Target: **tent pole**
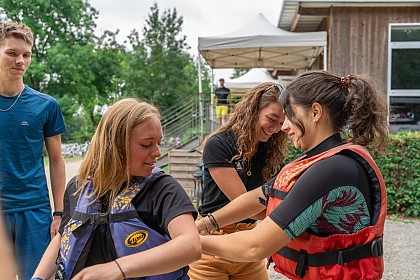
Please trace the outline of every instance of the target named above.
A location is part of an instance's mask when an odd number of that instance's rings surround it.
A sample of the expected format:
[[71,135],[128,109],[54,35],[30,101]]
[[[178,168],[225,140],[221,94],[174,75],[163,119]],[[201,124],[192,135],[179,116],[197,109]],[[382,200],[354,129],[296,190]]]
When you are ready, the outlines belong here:
[[324,70],[327,71],[327,46],[324,46],[324,50],[323,53],[324,51],[323,60],[324,66]]
[[204,101],[203,101],[202,82],[201,69],[201,65],[200,52],[198,49],[198,77],[199,97],[199,109],[200,129],[200,137],[199,141],[201,145],[201,143],[204,137],[204,129],[203,110],[204,106],[203,105]]

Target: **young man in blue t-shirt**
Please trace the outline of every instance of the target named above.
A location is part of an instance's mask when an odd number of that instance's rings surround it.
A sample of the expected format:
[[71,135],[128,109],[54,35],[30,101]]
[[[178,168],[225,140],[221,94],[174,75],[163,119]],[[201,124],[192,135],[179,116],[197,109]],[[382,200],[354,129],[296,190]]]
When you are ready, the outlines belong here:
[[[66,130],[61,110],[57,101],[50,96],[41,93],[24,84],[23,77],[30,64],[34,37],[29,27],[22,23],[9,22],[0,24],[0,201],[1,213],[4,217],[6,228],[14,246],[19,271],[19,279],[29,279],[34,271],[52,236],[56,234],[60,225],[63,206],[63,196],[65,188],[65,164],[61,152],[61,136]],[[51,190],[54,207],[54,211],[52,216],[46,177],[44,167],[43,151],[44,143],[49,157]]]

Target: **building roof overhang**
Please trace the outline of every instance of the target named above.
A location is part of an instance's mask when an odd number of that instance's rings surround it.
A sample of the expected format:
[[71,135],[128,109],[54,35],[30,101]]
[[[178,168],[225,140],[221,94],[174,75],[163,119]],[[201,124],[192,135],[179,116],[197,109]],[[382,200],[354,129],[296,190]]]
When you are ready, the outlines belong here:
[[328,15],[331,7],[416,7],[420,8],[420,1],[415,0],[409,1],[400,1],[396,0],[388,1],[377,1],[373,0],[367,1],[363,0],[355,1],[344,0],[340,1],[314,0],[284,0],[277,26],[285,30],[296,32],[301,32],[324,31],[321,27],[322,22]]

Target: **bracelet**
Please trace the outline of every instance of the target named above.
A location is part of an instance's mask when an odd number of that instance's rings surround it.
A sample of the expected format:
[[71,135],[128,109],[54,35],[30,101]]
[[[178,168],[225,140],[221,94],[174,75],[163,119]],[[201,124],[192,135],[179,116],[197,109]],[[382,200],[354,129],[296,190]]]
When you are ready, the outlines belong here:
[[37,277],[33,277],[29,280],[44,280],[44,279]]
[[207,230],[209,234],[210,232],[210,230],[204,219],[205,217],[202,219],[204,226],[205,224],[205,226]]
[[215,229],[215,230],[219,230],[219,227],[213,215],[211,214],[213,213],[208,213],[207,216],[208,216],[211,223]]
[[63,215],[63,211],[55,211],[51,214],[54,216],[57,216],[62,217]]
[[126,279],[127,278],[124,272],[117,261],[115,259],[114,261],[118,267],[123,276],[123,279]]

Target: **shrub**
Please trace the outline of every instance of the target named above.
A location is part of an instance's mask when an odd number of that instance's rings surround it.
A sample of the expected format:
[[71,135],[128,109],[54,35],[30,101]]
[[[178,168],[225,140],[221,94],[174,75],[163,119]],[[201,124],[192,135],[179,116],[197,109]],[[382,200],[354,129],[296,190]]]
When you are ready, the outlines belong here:
[[420,179],[418,172],[420,169],[420,132],[402,132],[390,136],[390,141],[388,149],[389,153],[385,156],[381,156],[373,153],[374,158],[383,175],[387,189],[388,207],[388,214],[395,214],[413,217],[420,217]]

